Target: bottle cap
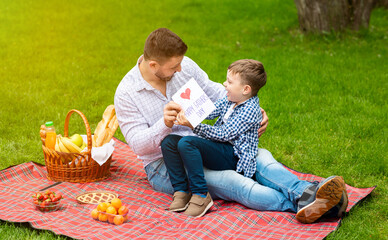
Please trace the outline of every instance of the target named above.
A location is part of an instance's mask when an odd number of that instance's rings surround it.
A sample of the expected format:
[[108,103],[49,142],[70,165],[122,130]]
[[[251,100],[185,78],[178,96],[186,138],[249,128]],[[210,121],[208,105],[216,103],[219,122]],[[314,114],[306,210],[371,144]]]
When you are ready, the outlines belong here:
[[53,126],[53,122],[51,121],[49,121],[45,123],[45,125],[46,127]]

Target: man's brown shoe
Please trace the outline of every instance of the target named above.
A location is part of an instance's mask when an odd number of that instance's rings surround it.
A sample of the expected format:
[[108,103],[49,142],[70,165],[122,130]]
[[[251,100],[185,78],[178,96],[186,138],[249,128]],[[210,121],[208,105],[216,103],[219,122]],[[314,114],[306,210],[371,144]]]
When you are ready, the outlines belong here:
[[213,205],[213,201],[209,193],[208,192],[206,198],[204,198],[196,194],[193,194],[190,200],[189,205],[184,214],[195,217],[200,217],[204,215],[211,207]]
[[346,212],[346,211],[348,204],[348,195],[345,188],[342,194],[342,196],[340,202],[331,209],[326,213],[321,217],[323,218],[341,218]]
[[315,196],[315,200],[309,204],[298,210],[296,217],[297,220],[303,223],[313,223],[332,208],[340,202],[343,193],[346,189],[345,183],[342,177],[338,176],[333,176],[326,179],[319,184],[317,188]]
[[173,196],[173,201],[170,206],[169,209],[171,211],[177,212],[186,210],[189,204],[189,202],[191,198],[191,194],[189,193],[184,192],[180,191],[176,191]]

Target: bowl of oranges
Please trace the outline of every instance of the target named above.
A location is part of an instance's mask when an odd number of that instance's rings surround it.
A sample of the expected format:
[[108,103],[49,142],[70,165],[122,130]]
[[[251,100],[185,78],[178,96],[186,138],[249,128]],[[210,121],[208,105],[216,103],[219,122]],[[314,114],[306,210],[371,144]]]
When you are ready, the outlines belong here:
[[106,222],[117,225],[120,225],[124,223],[128,220],[127,216],[128,212],[128,208],[122,204],[122,202],[119,198],[115,198],[108,202],[103,202],[98,204],[96,208],[95,208],[91,211],[91,215],[93,219],[103,222]]

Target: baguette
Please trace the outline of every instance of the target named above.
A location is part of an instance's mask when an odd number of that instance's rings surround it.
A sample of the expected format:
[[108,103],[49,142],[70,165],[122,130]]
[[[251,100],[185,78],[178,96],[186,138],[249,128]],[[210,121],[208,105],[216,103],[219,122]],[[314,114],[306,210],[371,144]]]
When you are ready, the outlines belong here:
[[109,105],[104,111],[102,120],[99,122],[95,130],[92,142],[93,147],[99,147],[110,141],[118,127],[118,123],[117,118],[115,114],[115,110],[114,105]]
[[103,144],[107,143],[111,140],[119,126],[118,121],[116,115],[114,115],[110,122],[108,126],[109,132],[105,139]]
[[117,120],[117,116],[115,115],[114,115],[108,126],[108,127],[111,131],[112,132],[114,133],[117,129],[119,125]]

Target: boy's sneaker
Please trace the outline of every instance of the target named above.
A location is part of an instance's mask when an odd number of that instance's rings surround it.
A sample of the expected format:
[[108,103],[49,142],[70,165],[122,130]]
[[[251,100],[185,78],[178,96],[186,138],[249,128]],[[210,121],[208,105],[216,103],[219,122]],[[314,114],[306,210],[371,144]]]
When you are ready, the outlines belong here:
[[213,205],[213,201],[209,193],[207,193],[206,198],[204,198],[196,194],[193,194],[190,200],[189,205],[184,214],[195,217],[200,217],[204,215],[211,207]]
[[189,202],[191,198],[191,195],[192,194],[181,191],[176,191],[173,196],[173,201],[169,207],[169,210],[175,212],[182,211],[186,210],[189,204]]
[[345,184],[343,178],[339,176],[331,176],[323,181],[316,187],[315,194],[311,194],[309,187],[302,195],[302,196],[298,202],[298,210],[296,216],[297,220],[303,223],[313,223],[323,215],[339,203],[343,194],[343,191],[346,190]]

